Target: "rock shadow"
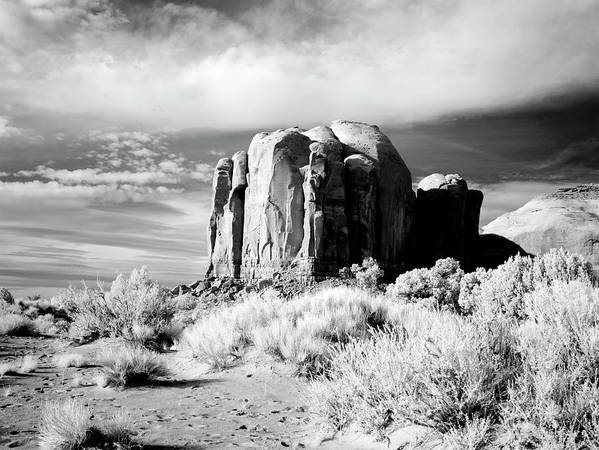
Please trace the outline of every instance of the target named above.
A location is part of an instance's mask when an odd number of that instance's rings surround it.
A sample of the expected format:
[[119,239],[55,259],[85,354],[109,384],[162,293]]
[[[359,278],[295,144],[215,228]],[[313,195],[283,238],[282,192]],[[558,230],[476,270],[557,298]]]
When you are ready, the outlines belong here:
[[478,245],[478,251],[477,266],[487,269],[493,269],[506,262],[509,258],[517,255],[526,256],[535,256],[528,253],[516,243],[502,236],[495,234],[483,234],[479,236]]
[[184,380],[157,379],[149,381],[144,385],[154,387],[163,387],[186,388],[198,388],[210,384],[214,383],[218,383],[221,381],[217,379],[206,379]]

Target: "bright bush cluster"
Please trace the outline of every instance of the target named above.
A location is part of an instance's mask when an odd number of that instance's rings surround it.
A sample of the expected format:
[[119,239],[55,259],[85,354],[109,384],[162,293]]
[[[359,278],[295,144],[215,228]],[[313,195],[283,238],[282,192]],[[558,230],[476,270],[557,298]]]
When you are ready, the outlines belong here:
[[148,346],[155,346],[169,340],[175,331],[172,322],[175,312],[175,308],[166,289],[150,278],[146,267],[134,271],[127,277],[120,273],[112,283],[109,291],[104,292],[100,289],[91,289],[84,285],[81,289],[70,288],[52,300],[55,304],[68,311],[72,318],[69,333],[74,337],[87,340],[99,337],[123,337]]
[[221,368],[232,364],[248,345],[252,345],[264,352],[295,363],[300,374],[311,375],[324,371],[327,365],[331,344],[340,344],[354,337],[365,337],[373,330],[393,321],[386,299],[361,289],[348,287],[326,289],[288,301],[269,290],[264,294],[253,294],[244,302],[207,316],[185,330],[181,339],[181,346],[190,348],[194,355],[207,361],[215,367]]
[[435,431],[447,448],[477,448],[585,449],[599,447],[599,291],[591,266],[579,257],[560,249],[537,258],[516,257],[494,270],[482,270],[464,275],[452,260],[441,260],[432,269],[422,269],[402,275],[388,290],[388,295],[404,304],[394,315],[396,320],[393,329],[382,328],[373,333],[371,339],[351,339],[331,356],[330,371],[313,383],[313,408],[324,424],[335,429],[356,426],[366,432],[383,436],[406,423],[424,425]]
[[446,307],[454,310],[458,309],[458,301],[460,290],[460,283],[464,273],[460,267],[458,262],[450,258],[438,260],[433,268],[428,269],[426,268],[415,269],[399,276],[394,283],[388,286],[387,291],[389,296],[403,303],[421,303],[433,307],[443,308]]
[[352,264],[350,268],[346,267],[340,270],[340,277],[347,279],[354,279],[357,286],[361,288],[373,291],[377,290],[380,279],[384,276],[384,271],[379,266],[376,260],[370,257],[364,259],[361,265],[357,264]]

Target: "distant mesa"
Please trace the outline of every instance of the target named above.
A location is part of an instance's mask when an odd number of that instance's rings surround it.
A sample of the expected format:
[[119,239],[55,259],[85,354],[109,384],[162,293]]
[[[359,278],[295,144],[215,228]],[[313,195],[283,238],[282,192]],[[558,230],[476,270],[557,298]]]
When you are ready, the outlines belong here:
[[502,215],[484,227],[485,233],[492,233],[503,237],[517,244],[525,251],[536,255],[542,254],[555,247],[562,247],[583,256],[596,267],[599,263],[599,185],[581,185],[576,187],[561,189],[552,194],[540,196],[530,201],[517,210]]
[[209,223],[209,275],[248,278],[267,278],[281,272],[300,277],[336,276],[340,268],[363,261],[367,257],[374,257],[389,277],[412,267],[432,265],[439,258],[454,257],[467,269],[476,268],[480,255],[479,218],[483,192],[469,189],[466,181],[458,175],[433,174],[423,179],[414,194],[411,174],[396,148],[377,126],[348,121],[336,121],[331,124],[306,130],[297,127],[259,133],[252,139],[248,150],[220,160],[214,173],[212,207]]

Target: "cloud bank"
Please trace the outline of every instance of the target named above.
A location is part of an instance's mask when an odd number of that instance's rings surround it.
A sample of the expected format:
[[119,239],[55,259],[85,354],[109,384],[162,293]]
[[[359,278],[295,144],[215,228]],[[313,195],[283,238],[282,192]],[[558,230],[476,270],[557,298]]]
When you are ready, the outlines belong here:
[[43,113],[50,118],[89,117],[107,124],[135,123],[147,128],[246,128],[322,122],[337,118],[351,118],[374,122],[425,119],[452,112],[513,106],[548,95],[596,88],[599,83],[599,60],[596,55],[599,38],[599,1],[549,2],[542,0],[453,0],[447,1],[395,0],[277,0],[258,2],[116,2],[101,0],[0,0],[0,101],[11,106],[10,116],[18,117]]

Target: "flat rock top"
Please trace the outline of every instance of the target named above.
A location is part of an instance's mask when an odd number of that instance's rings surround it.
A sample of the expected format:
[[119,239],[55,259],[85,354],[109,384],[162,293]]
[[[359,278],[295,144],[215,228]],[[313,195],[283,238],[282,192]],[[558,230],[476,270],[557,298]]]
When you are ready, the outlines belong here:
[[599,200],[599,184],[587,184],[585,185],[579,185],[574,187],[564,188],[558,190],[554,193],[546,195],[544,198],[551,199],[564,199],[587,200]]

